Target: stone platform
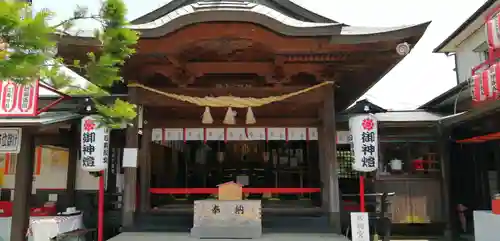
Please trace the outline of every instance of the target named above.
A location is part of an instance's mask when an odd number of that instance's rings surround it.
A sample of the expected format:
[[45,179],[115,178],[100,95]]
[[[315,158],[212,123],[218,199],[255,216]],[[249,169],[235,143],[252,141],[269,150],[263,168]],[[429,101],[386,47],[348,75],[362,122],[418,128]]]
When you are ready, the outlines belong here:
[[200,200],[194,203],[193,227],[191,230],[191,237],[202,238],[218,238],[249,239],[261,237],[262,233],[261,204],[261,200]]

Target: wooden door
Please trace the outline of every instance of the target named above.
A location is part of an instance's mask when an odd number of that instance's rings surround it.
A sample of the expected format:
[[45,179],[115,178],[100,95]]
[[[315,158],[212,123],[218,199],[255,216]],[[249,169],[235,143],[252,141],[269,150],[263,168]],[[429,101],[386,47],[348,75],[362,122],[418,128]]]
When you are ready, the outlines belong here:
[[393,192],[396,194],[392,197],[390,197],[391,204],[389,210],[391,215],[391,219],[393,223],[408,223],[408,218],[411,214],[411,209],[409,199],[409,195],[408,182],[405,180],[378,180],[376,184],[376,192]]
[[412,223],[426,223],[441,222],[444,220],[443,217],[442,202],[441,185],[440,180],[436,179],[421,179],[423,180],[408,181],[410,192],[410,204],[412,211]]

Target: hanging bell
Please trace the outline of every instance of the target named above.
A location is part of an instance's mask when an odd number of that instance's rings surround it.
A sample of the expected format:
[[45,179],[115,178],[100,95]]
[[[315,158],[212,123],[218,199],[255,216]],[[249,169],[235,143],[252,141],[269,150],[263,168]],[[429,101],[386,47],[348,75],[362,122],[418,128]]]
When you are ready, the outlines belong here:
[[229,125],[234,125],[236,123],[235,118],[235,114],[230,106],[227,111],[226,115],[223,121],[224,124]]
[[202,124],[213,124],[213,119],[210,112],[210,108],[209,107],[205,107],[205,110],[202,117]]
[[251,124],[256,124],[256,120],[253,112],[251,107],[248,107],[246,117],[246,121],[245,123],[250,125]]

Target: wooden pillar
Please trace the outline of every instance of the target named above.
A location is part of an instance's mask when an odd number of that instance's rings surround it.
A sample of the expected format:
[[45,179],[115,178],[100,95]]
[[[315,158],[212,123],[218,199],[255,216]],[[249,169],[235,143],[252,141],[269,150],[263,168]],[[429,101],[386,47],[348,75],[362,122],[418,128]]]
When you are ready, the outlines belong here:
[[330,86],[325,87],[324,101],[322,109],[322,127],[317,131],[321,132],[321,137],[320,152],[323,152],[320,156],[322,163],[319,165],[324,169],[322,174],[323,192],[325,192],[326,206],[325,206],[333,232],[340,234],[341,232],[340,203],[340,195],[337,171],[336,142],[336,126],[334,100],[334,87],[329,85]]
[[[329,201],[329,188],[328,184],[329,182],[328,178],[329,172],[328,173],[324,167],[326,162],[325,159],[324,151],[325,147],[324,143],[325,141],[325,137],[326,137],[323,130],[323,126],[320,126],[320,128],[318,128],[318,154],[319,162],[318,164],[320,177],[321,197],[321,203],[323,210],[328,211]],[[323,108],[321,108],[320,111],[320,116],[324,115],[323,114]]]
[[149,188],[150,190],[151,168],[151,151],[152,133],[152,129],[144,123],[142,131],[141,146],[139,153],[140,178],[140,210],[143,212],[150,210],[150,195]]
[[34,159],[35,145],[33,135],[28,128],[23,128],[22,132],[20,153],[18,155],[15,177],[15,186],[13,206],[11,233],[10,241],[26,241],[26,233],[29,226],[30,206],[30,202],[29,202],[32,190],[33,181]]
[[76,174],[78,166],[78,153],[80,150],[80,122],[76,122],[71,125],[71,128],[69,134],[69,143],[68,147],[69,152],[68,163],[67,179],[66,188],[66,203],[67,207],[75,206],[76,184]]
[[454,206],[450,202],[451,185],[450,152],[450,134],[448,129],[444,129],[440,126],[438,126],[438,131],[439,151],[441,167],[442,182],[442,214],[445,219],[446,224],[444,232],[445,237],[448,241],[454,240],[454,231],[458,230],[453,227],[455,224],[455,213]]
[[[132,227],[134,224],[134,220],[136,204],[137,174],[137,167],[124,167],[124,174],[123,178],[124,186],[123,194],[122,219],[122,226],[125,228]],[[133,125],[128,127],[126,131],[126,137],[125,148],[138,148],[138,127],[137,118],[133,121]],[[136,88],[129,88],[129,102],[136,103]]]

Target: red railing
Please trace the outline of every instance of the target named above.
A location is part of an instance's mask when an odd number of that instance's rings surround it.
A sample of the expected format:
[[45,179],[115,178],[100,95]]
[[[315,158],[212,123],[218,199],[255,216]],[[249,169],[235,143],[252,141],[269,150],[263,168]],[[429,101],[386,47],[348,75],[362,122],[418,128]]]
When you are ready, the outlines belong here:
[[488,141],[497,140],[499,140],[500,138],[500,132],[495,132],[497,133],[493,133],[481,136],[478,136],[470,138],[459,140],[455,141],[458,143],[480,143]]
[[[261,193],[284,194],[294,194],[313,193],[317,193],[321,191],[321,188],[242,188],[243,193]],[[218,194],[218,188],[150,188],[150,193],[155,194]]]

